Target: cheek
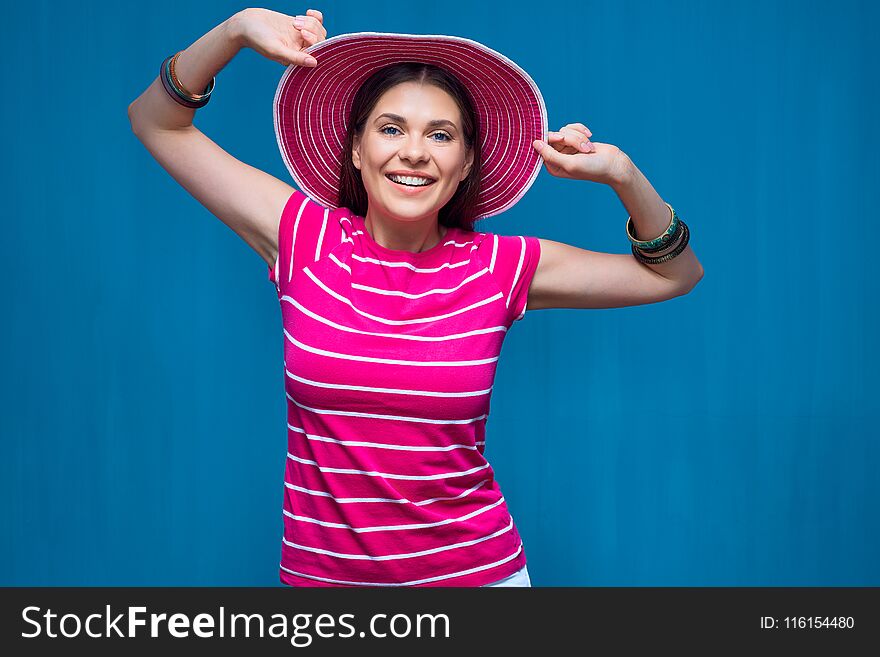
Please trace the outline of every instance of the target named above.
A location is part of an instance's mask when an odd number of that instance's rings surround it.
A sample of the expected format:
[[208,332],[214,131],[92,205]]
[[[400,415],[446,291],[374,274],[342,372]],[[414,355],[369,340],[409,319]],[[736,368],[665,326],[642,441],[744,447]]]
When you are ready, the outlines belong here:
[[443,152],[438,158],[444,171],[452,175],[456,175],[461,173],[466,163],[464,156],[460,153],[456,152]]

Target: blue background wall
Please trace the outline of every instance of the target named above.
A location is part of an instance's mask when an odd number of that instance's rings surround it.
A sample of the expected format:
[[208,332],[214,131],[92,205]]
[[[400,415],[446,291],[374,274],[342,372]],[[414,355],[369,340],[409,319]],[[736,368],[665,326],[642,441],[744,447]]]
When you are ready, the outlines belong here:
[[[880,15],[869,2],[578,2],[524,3],[322,2],[329,34],[364,30],[454,34],[477,39],[513,58],[533,76],[545,95],[552,130],[578,120],[591,128],[595,140],[620,146],[688,223],[706,276],[691,294],[660,304],[608,310],[531,311],[507,338],[494,393],[487,452],[525,542],[533,585],[880,585],[880,449],[878,445],[878,265],[873,240],[878,234],[878,51],[868,43]],[[34,2],[6,5],[0,33],[10,59],[3,68],[0,281],[6,310],[0,323],[3,531],[0,540],[0,585],[272,585],[277,584],[286,432],[280,310],[263,261],[161,169],[130,131],[126,107],[154,79],[162,62],[246,4],[214,1],[145,4]],[[544,170],[527,196],[512,210],[479,225],[488,231],[544,237],[593,250],[626,253],[625,211],[611,188],[552,177]],[[271,110],[282,67],[246,49],[219,73],[212,103],[196,115],[196,125],[236,157],[290,182],[276,145]],[[262,5],[290,14],[304,13],[309,4]]]

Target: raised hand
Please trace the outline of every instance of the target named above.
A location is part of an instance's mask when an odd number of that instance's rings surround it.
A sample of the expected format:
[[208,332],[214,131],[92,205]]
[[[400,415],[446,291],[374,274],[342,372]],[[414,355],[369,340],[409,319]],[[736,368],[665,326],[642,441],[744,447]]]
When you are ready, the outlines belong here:
[[249,8],[237,13],[235,27],[242,46],[249,47],[267,58],[287,66],[292,65],[314,67],[318,62],[304,51],[309,47],[325,39],[327,32],[323,25],[323,13],[316,9],[308,9],[305,15],[293,16],[262,8]]
[[622,161],[623,152],[615,145],[589,141],[593,134],[583,123],[571,123],[563,127],[559,132],[548,132],[548,141],[536,140],[532,144],[540,154],[549,173],[557,177],[591,181],[608,184],[613,181],[616,169]]

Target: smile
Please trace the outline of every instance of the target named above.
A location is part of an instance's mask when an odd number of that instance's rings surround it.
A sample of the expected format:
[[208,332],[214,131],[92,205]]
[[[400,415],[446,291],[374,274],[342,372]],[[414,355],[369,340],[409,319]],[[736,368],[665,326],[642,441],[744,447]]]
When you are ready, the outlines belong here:
[[426,178],[410,176],[403,176],[392,174],[386,174],[386,178],[397,185],[411,188],[428,187],[436,181]]

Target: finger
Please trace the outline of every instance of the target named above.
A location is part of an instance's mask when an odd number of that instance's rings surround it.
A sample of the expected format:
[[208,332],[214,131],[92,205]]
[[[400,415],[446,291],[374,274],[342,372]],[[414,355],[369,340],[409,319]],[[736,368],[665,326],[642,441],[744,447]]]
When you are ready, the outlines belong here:
[[324,40],[327,35],[327,31],[323,24],[323,14],[319,10],[313,9],[308,9],[306,13],[309,17],[315,18],[317,22],[316,29],[310,29],[311,32],[318,34],[318,40]]
[[580,123],[572,123],[567,126],[578,129],[585,133],[587,137],[592,137],[592,133],[584,124]]
[[542,158],[545,164],[549,166],[552,165],[558,166],[560,169],[565,170],[567,166],[568,159],[558,152],[551,146],[547,143],[541,140],[533,140],[533,146]]
[[301,29],[300,31],[305,41],[313,45],[319,40],[317,35],[306,29]]
[[288,50],[286,55],[289,65],[302,66],[311,68],[317,66],[317,60],[306,52],[304,51]]
[[563,143],[572,148],[577,152],[592,152],[594,149],[588,138],[581,131],[565,125],[557,134],[562,135],[562,139],[557,139],[555,143]]
[[313,34],[320,34],[324,31],[324,27],[318,19],[313,16],[304,16],[300,15],[294,17],[293,22],[294,27],[299,30],[307,30]]
[[547,142],[556,150],[564,154],[573,154],[579,152],[578,149],[568,144],[566,140],[566,135],[561,132],[549,132],[548,135]]
[[324,29],[324,25],[314,16],[308,16],[306,19],[306,23],[304,26],[307,30],[313,34],[317,34],[322,40],[327,33],[327,30]]
[[582,124],[569,124],[565,129],[572,138],[572,146],[580,152],[594,152],[595,148],[584,131],[585,130],[574,126],[582,126]]
[[583,131],[577,128],[571,122],[559,131],[565,135],[565,142],[577,151],[581,151],[585,153],[590,150],[590,140]]

